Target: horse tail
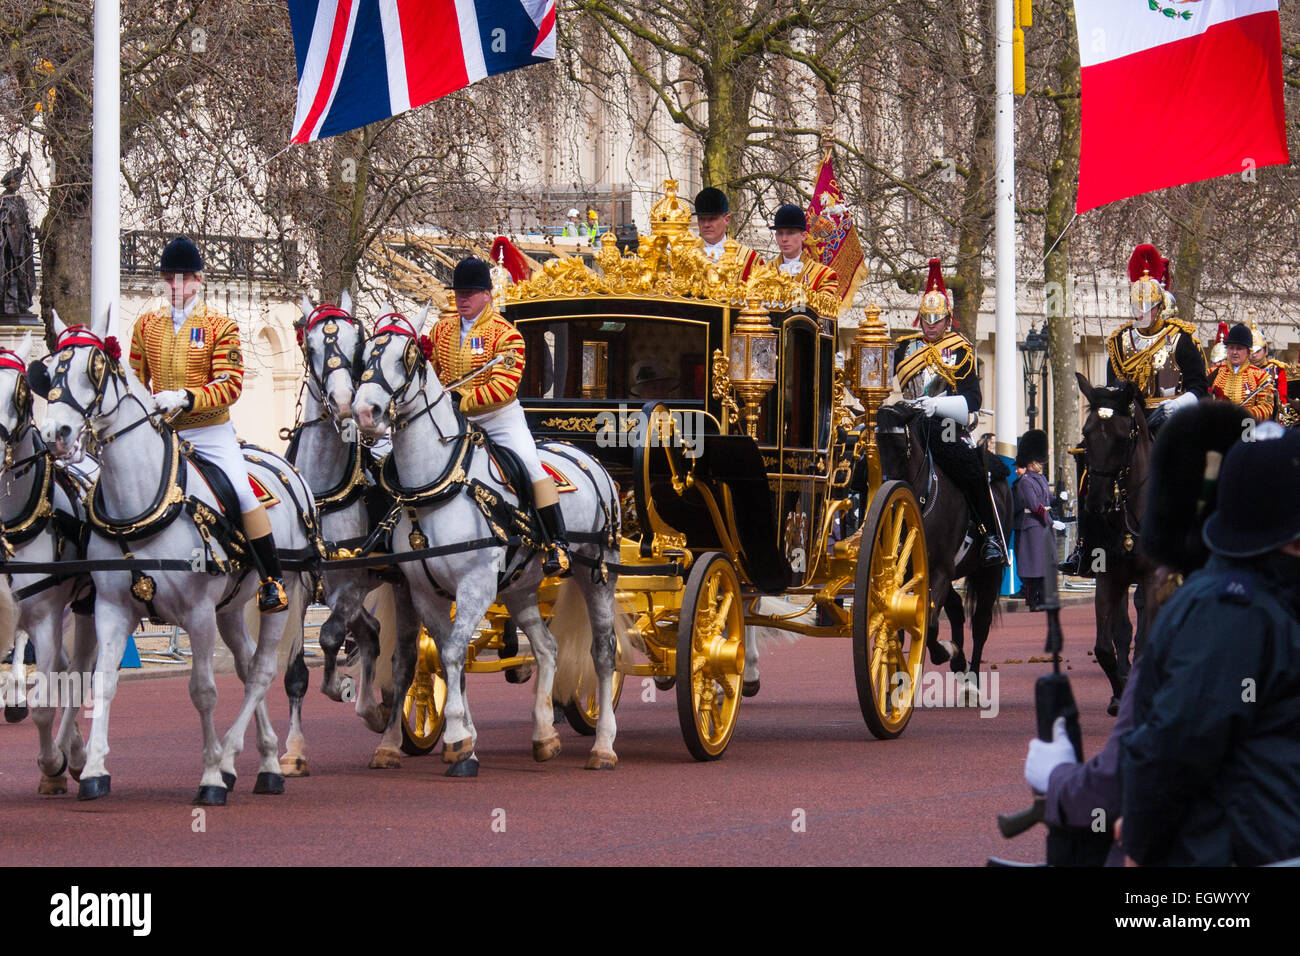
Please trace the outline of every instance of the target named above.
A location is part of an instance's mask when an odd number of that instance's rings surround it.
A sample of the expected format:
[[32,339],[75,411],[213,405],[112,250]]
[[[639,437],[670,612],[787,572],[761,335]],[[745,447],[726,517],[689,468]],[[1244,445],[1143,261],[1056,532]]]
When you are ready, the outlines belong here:
[[[585,598],[579,585],[573,578],[561,579],[548,626],[557,643],[557,658],[552,697],[556,703],[566,703],[574,700],[580,687],[587,691],[596,689],[598,680],[591,652],[593,635]],[[630,661],[634,630],[634,617],[620,606],[615,604],[614,627],[616,639],[616,662]]]
[[989,600],[992,604],[992,623],[1000,623],[1002,611],[1002,603],[998,600],[1004,568],[1002,564],[988,567],[980,567],[967,576],[965,591],[965,608],[968,619],[973,619],[982,600]]

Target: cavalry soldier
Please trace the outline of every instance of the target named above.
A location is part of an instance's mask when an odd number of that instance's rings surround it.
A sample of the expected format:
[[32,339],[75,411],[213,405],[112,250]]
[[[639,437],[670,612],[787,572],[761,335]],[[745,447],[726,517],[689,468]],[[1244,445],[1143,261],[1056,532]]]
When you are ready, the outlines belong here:
[[967,431],[970,419],[983,405],[973,346],[957,329],[938,258],[931,258],[926,288],[915,323],[921,331],[903,336],[895,349],[894,369],[903,395],[921,407],[928,419],[936,416],[954,421],[958,440],[944,440],[937,434],[929,445],[937,464],[963,491],[976,517],[983,540],[980,557],[986,566],[1006,564],[1006,555],[996,514],[987,470]]
[[162,414],[179,413],[174,423],[180,437],[228,476],[238,498],[244,532],[262,582],[258,595],[258,609],[265,614],[281,611],[288,607],[279,560],[265,508],[252,489],[229,410],[242,392],[243,366],[238,326],[229,318],[199,301],[203,264],[199,251],[192,241],[180,235],[169,242],[162,253],[159,269],[163,282],[169,287],[170,305],[141,315],[133,331],[128,361],[138,379],[152,389],[155,409]]
[[1130,303],[1134,320],[1113,333],[1105,342],[1108,360],[1107,385],[1116,385],[1123,381],[1132,382],[1144,400],[1149,428],[1157,429],[1166,416],[1206,396],[1207,380],[1204,358],[1197,343],[1194,326],[1177,318],[1172,297],[1166,292],[1170,277],[1168,260],[1162,258],[1154,246],[1144,244],[1136,247],[1129,261]]
[[1215,368],[1209,391],[1215,397],[1233,402],[1244,407],[1256,421],[1271,420],[1274,408],[1275,390],[1269,373],[1250,362],[1250,352],[1253,342],[1250,329],[1244,324],[1238,322],[1229,332],[1226,339],[1227,358],[1224,363]]
[[835,272],[816,260],[808,251],[804,244],[807,231],[806,216],[802,208],[793,204],[785,204],[778,208],[773,218],[772,227],[776,243],[781,256],[778,268],[791,276],[801,279],[809,291],[825,291],[833,295],[838,295],[838,279]]
[[514,356],[513,366],[503,362],[459,386],[461,412],[494,441],[516,453],[527,471],[545,536],[543,571],[550,576],[568,570],[567,542],[554,479],[542,465],[517,395],[524,368],[525,342],[516,328],[493,309],[491,271],[487,262],[471,256],[461,261],[454,270],[452,287],[456,304],[456,315],[446,315],[436,323],[432,332],[434,368],[444,386],[468,375],[500,355]]
[[[729,203],[725,193],[714,187],[706,187],[695,196],[695,208],[699,233],[704,242],[704,254],[716,264],[724,253],[731,213]],[[755,267],[764,263],[755,251],[740,244],[736,254],[741,267],[740,280],[747,280]]]

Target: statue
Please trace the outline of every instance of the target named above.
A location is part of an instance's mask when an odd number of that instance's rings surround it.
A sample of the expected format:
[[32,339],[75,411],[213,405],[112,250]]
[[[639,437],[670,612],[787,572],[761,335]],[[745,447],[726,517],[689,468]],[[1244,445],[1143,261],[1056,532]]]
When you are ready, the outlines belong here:
[[0,243],[0,315],[9,316],[29,315],[36,282],[32,233],[25,203],[17,192],[31,154],[24,153],[20,165],[0,178]]

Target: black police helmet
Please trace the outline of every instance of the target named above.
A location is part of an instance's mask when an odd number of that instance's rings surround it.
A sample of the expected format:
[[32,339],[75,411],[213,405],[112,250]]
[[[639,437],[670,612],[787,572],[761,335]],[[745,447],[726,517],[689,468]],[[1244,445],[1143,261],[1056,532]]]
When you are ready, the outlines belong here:
[[716,187],[705,187],[696,195],[694,203],[696,215],[723,215],[730,212],[729,202],[724,192]]
[[806,232],[807,224],[805,213],[799,206],[792,204],[785,204],[776,209],[771,229],[796,229]]
[[[1286,430],[1276,423],[1266,422],[1255,426],[1251,441],[1242,440],[1232,447],[1225,458],[1219,477],[1217,509],[1205,523],[1202,532],[1204,543],[1215,553],[1230,557],[1249,557],[1264,554],[1300,538],[1300,501],[1294,493],[1300,485],[1300,432]],[[1270,502],[1274,507],[1260,507],[1261,502]]]
[[492,286],[490,267],[487,262],[475,257],[468,257],[457,264],[454,271],[452,287],[453,291],[474,291],[491,290]]
[[203,268],[203,260],[196,245],[188,238],[184,236],[177,236],[168,243],[164,249],[161,258],[159,268],[159,272],[201,272]]
[[1245,324],[1237,323],[1230,330],[1226,338],[1226,345],[1231,346],[1242,346],[1247,348],[1251,348],[1253,340],[1250,329]]

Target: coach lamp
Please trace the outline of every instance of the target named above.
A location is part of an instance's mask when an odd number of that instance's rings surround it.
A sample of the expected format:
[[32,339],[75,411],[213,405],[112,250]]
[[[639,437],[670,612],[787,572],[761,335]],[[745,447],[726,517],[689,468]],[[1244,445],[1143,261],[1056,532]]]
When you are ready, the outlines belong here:
[[1027,401],[1026,410],[1029,430],[1035,429],[1038,410],[1036,403],[1037,399],[1038,381],[1042,375],[1048,350],[1048,340],[1044,331],[1034,329],[1032,325],[1023,343],[1019,343],[1017,347],[1021,354],[1024,373]]
[[773,330],[769,315],[762,307],[757,295],[751,295],[730,332],[729,374],[732,387],[744,403],[743,415],[747,431],[751,438],[757,439],[757,425],[759,414],[759,404],[775,384],[777,369],[777,333]]
[[875,431],[877,410],[889,396],[891,389],[890,363],[893,346],[886,327],[880,318],[880,307],[873,302],[867,305],[865,321],[859,324],[851,349],[849,368],[851,375],[849,389],[865,409],[867,418],[864,430],[868,461],[869,484],[872,489],[879,487],[881,476]]

